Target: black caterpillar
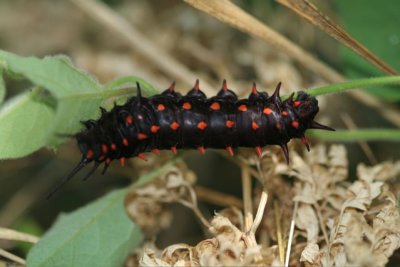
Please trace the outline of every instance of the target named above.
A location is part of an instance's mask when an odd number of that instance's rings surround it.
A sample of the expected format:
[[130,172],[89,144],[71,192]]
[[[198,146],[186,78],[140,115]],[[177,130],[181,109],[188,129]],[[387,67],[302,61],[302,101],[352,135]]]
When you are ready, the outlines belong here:
[[193,88],[184,96],[175,92],[175,82],[162,93],[148,98],[142,97],[140,87],[137,82],[137,96],[132,97],[122,106],[117,105],[110,111],[101,108],[101,117],[97,120],[89,120],[82,123],[87,127],[76,135],[78,145],[83,156],[78,165],[68,174],[48,197],[54,193],[80,170],[90,162],[94,162],[94,166],[84,179],[88,178],[97,168],[100,164],[104,163],[103,174],[114,159],[119,159],[121,166],[125,164],[126,158],[135,157],[146,159],[143,153],[151,151],[156,154],[161,150],[168,149],[175,153],[182,148],[192,148],[197,149],[204,154],[206,148],[226,149],[230,156],[234,154],[233,149],[239,147],[254,147],[260,158],[265,145],[278,145],[282,148],[285,158],[289,162],[287,143],[293,138],[300,138],[309,151],[309,145],[304,134],[307,129],[335,130],[318,123],[313,120],[319,110],[318,101],[301,90],[294,99],[294,92],[286,101],[281,101],[279,94],[281,83],[277,85],[274,93],[269,97],[267,93],[257,91],[255,82],[248,99],[239,99],[234,92],[228,89],[225,79],[221,89],[216,96],[208,99],[199,87],[198,79]]

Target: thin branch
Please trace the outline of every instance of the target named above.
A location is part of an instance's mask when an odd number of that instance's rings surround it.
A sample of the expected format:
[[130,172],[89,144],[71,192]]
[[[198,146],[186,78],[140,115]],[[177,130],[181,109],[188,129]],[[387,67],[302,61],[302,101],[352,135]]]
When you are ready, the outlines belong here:
[[283,263],[285,259],[283,239],[282,236],[281,217],[279,211],[279,207],[276,200],[275,202],[274,200],[274,212],[276,228],[277,233],[277,237],[279,252],[279,257],[281,265]]
[[195,191],[199,199],[216,205],[228,207],[232,206],[236,207],[240,209],[243,209],[243,205],[242,201],[238,198],[234,196],[227,194],[214,190],[198,185],[195,186]]
[[251,180],[251,176],[247,166],[243,164],[241,168],[242,172],[242,182],[244,214],[244,232],[249,232],[253,223],[253,214],[252,209],[253,211],[252,202],[252,195]]
[[295,224],[295,220],[297,212],[298,206],[298,202],[296,201],[295,200],[294,205],[293,212],[290,226],[289,237],[288,241],[286,254],[285,265],[283,266],[288,267],[289,265],[290,257],[292,241],[293,241],[294,232]]

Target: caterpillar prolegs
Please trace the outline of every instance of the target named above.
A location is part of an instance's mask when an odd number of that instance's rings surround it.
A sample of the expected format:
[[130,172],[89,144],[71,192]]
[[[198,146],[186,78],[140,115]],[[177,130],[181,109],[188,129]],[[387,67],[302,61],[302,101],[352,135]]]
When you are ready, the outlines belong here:
[[78,164],[61,182],[49,196],[49,197],[86,165],[93,162],[93,166],[84,179],[88,178],[100,165],[104,164],[103,174],[112,161],[118,159],[123,167],[127,158],[138,157],[145,160],[145,152],[151,152],[158,154],[160,150],[169,149],[176,155],[178,149],[197,149],[204,155],[206,148],[226,149],[229,154],[233,156],[235,147],[253,147],[260,158],[265,145],[280,145],[288,163],[289,156],[287,144],[293,138],[300,138],[309,151],[309,145],[304,134],[307,129],[334,130],[329,127],[315,122],[314,118],[319,111],[318,102],[315,98],[302,91],[298,92],[295,99],[293,94],[283,102],[279,95],[281,83],[277,85],[273,94],[269,97],[266,92],[259,92],[254,82],[250,96],[246,99],[238,99],[237,95],[228,88],[225,80],[216,96],[209,98],[201,91],[197,80],[193,88],[184,96],[175,91],[174,81],[170,87],[160,94],[146,98],[141,95],[140,86],[137,82],[137,96],[132,97],[123,105],[115,105],[109,112],[102,108],[100,119],[84,121],[85,129],[76,135],[77,142],[83,157]]

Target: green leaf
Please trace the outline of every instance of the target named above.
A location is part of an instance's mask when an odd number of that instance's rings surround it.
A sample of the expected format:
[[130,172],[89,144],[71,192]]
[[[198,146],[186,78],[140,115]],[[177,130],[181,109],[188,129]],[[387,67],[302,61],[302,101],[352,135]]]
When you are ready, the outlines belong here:
[[[400,17],[397,12],[400,10],[400,2],[397,0],[387,0],[383,2],[377,1],[353,0],[352,1],[344,0],[337,0],[336,2],[344,27],[350,34],[376,54],[383,60],[388,63],[396,69],[400,70],[399,52],[400,48]],[[369,63],[346,47],[341,47],[341,56],[343,60],[343,69],[347,77],[352,78],[356,78],[382,75],[382,73]],[[400,87],[396,86],[386,87],[373,88],[365,90],[385,100],[394,102],[400,100]]]
[[40,98],[40,90],[36,89],[31,92],[27,92],[13,98],[0,108],[0,158],[15,158],[23,156],[33,152],[46,144],[47,133],[42,129],[46,129],[50,127],[55,116],[53,108],[50,106],[45,104]]
[[27,266],[34,267],[56,266],[77,267],[96,266],[103,267],[121,266],[128,255],[143,239],[140,229],[127,217],[124,209],[123,200],[126,190],[124,189],[110,193],[104,197],[92,203],[69,214],[60,216],[53,226],[33,248],[29,253],[27,259]]
[[[43,95],[33,101],[36,107],[32,107],[33,103],[29,105],[30,109],[26,109],[24,105],[28,105],[27,100],[19,99],[20,102],[11,100],[6,102],[7,110],[12,112],[19,111],[14,114],[6,114],[0,117],[0,129],[6,129],[5,132],[0,132],[0,159],[21,157],[27,155],[44,146],[54,147],[64,140],[60,135],[73,134],[83,128],[79,121],[90,119],[96,119],[99,115],[99,106],[106,104],[106,100],[119,97],[127,97],[137,91],[125,86],[133,84],[136,88],[135,82],[140,82],[144,95],[150,95],[158,93],[150,84],[136,77],[123,77],[111,82],[105,86],[99,84],[89,75],[79,70],[73,66],[68,58],[63,56],[47,57],[40,59],[33,57],[22,57],[0,50],[0,70],[14,78],[28,78],[36,87],[44,88],[52,94]],[[0,79],[0,98],[4,93]],[[25,143],[29,138],[30,144]],[[20,130],[14,133],[16,129]],[[45,113],[44,117],[40,116]],[[33,131],[27,130],[32,128]]]

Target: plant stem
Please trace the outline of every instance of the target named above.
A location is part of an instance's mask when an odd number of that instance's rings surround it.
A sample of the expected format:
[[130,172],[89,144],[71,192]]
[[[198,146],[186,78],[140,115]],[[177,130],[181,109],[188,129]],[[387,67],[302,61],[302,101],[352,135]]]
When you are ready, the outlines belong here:
[[242,232],[249,232],[251,228],[253,221],[252,204],[251,181],[251,177],[247,166],[243,164],[241,168],[242,172],[242,183],[243,195],[244,217],[244,231]]
[[308,136],[317,138],[321,140],[328,141],[360,141],[364,140],[375,141],[400,141],[400,130],[394,129],[360,129],[358,130],[341,130],[332,132],[324,131],[325,132],[319,131],[315,131],[313,130],[307,131]]
[[353,89],[375,86],[379,85],[396,84],[400,84],[400,76],[387,76],[385,77],[380,77],[361,79],[340,83],[333,84],[317,88],[306,89],[307,93],[313,96],[317,96],[327,94],[333,93],[337,93],[343,91]]

